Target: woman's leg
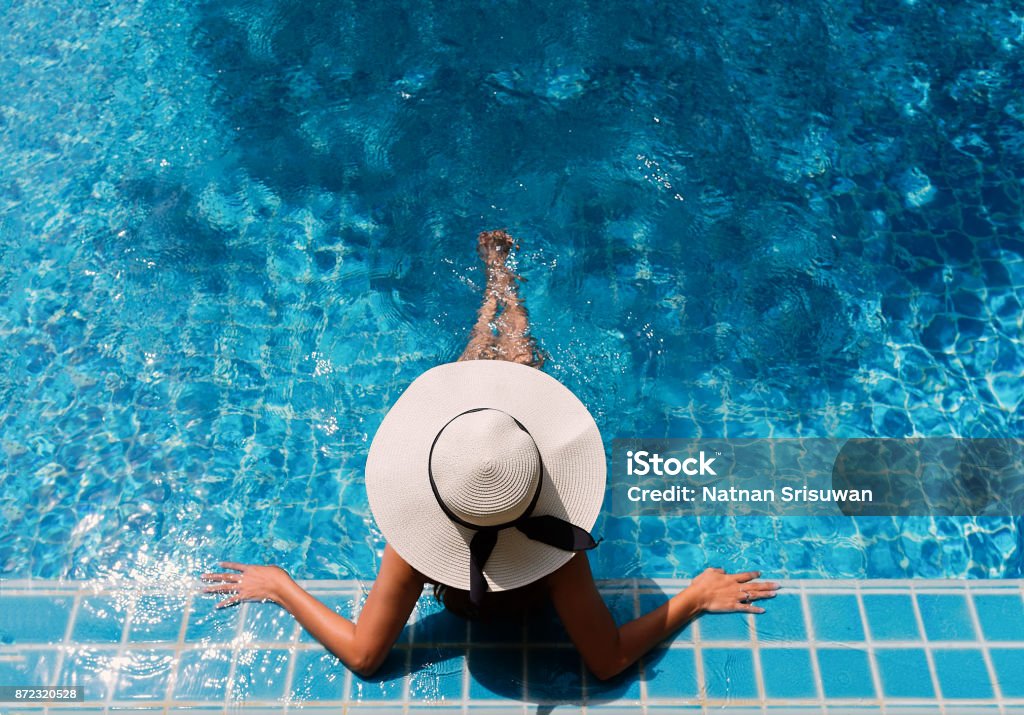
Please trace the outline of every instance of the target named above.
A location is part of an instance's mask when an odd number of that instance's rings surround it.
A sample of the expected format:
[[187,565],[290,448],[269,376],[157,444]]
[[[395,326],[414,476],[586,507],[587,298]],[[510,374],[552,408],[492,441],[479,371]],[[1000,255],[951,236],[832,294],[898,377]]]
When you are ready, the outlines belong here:
[[505,265],[510,252],[514,245],[514,240],[507,232],[498,230],[481,233],[478,237],[478,251],[485,264],[487,276],[484,298],[468,344],[459,360],[480,359],[503,359],[540,368],[543,364],[544,357],[534,338],[528,334],[529,326],[528,314],[518,294],[518,277]]
[[498,359],[497,353],[496,320],[498,308],[498,303],[496,292],[491,290],[488,283],[484,296],[483,302],[478,311],[478,316],[467,345],[459,360],[486,359]]

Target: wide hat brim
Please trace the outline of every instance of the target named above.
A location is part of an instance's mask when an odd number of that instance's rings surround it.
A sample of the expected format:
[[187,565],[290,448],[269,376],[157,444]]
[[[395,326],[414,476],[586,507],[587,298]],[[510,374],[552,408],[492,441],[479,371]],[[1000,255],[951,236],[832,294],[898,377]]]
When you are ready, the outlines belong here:
[[[429,484],[427,466],[431,443],[447,422],[460,413],[479,406],[501,410],[521,421],[536,442],[544,467],[542,488],[533,515],[554,515],[589,531],[596,521],[604,496],[606,477],[605,453],[599,430],[589,411],[567,387],[538,369],[507,361],[475,360],[440,365],[425,372],[409,386],[386,415],[371,444],[366,465],[366,484],[371,511],[386,540],[408,564],[428,578],[454,588],[470,589],[470,543],[475,531],[452,522],[439,507]],[[528,538],[514,527],[501,530],[483,572],[491,591],[519,588],[553,572],[572,558],[573,553]]]

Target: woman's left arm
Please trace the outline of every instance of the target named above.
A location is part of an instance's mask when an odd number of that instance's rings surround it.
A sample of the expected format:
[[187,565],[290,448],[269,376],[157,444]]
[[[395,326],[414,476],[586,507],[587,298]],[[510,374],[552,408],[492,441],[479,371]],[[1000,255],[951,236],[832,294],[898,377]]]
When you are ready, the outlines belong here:
[[241,573],[212,573],[203,575],[204,580],[221,582],[221,585],[206,587],[205,592],[235,594],[217,604],[222,607],[247,600],[272,600],[288,610],[306,630],[352,670],[361,675],[370,675],[380,667],[408,619],[421,593],[425,582],[422,576],[408,565],[389,545],[385,549],[379,573],[365,604],[356,621],[352,621],[336,613],[302,588],[283,570],[275,566],[259,566],[225,562],[221,566]]
[[551,599],[569,635],[588,668],[598,679],[606,680],[620,673],[660,642],[694,618],[706,612],[736,612],[763,613],[765,609],[752,605],[750,601],[773,597],[778,587],[776,583],[754,582],[760,573],[726,574],[722,569],[710,568],[694,579],[690,586],[654,610],[618,627],[598,590],[591,573],[586,552],[579,552],[565,565],[547,577]]

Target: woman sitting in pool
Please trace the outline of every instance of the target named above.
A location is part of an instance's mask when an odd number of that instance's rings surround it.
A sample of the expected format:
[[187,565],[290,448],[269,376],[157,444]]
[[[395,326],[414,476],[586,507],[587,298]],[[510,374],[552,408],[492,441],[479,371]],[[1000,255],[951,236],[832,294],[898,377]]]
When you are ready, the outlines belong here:
[[274,601],[293,614],[301,626],[359,675],[372,674],[384,661],[428,582],[449,609],[470,617],[485,618],[519,610],[544,597],[549,598],[590,671],[600,679],[612,678],[673,632],[703,612],[765,612],[751,602],[776,595],[777,584],[755,581],[759,572],[731,574],[710,567],[661,607],[618,627],[596,588],[585,551],[597,545],[588,531],[594,525],[605,493],[605,454],[596,424],[583,404],[564,386],[538,369],[544,361],[529,331],[527,313],[518,295],[517,278],[505,264],[514,240],[502,230],[479,235],[479,251],[488,271],[485,296],[467,348],[457,362],[430,369],[413,382],[386,415],[370,447],[365,470],[371,511],[387,541],[377,577],[356,622],[338,615],[299,586],[281,568],[224,562],[221,566],[239,573],[206,573],[207,592],[230,594],[218,607],[249,600]]

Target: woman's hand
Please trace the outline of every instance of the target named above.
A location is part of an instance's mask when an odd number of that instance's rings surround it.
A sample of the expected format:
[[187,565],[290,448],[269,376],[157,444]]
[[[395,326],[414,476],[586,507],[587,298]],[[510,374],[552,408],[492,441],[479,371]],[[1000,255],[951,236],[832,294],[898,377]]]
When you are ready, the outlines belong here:
[[764,613],[765,609],[752,605],[752,601],[774,597],[779,587],[778,583],[752,581],[760,576],[760,572],[754,571],[736,574],[727,574],[722,568],[708,568],[696,577],[688,588],[694,590],[701,610],[707,612],[718,613],[735,612]]
[[207,573],[202,575],[202,581],[219,583],[219,585],[204,587],[203,592],[208,593],[235,594],[217,604],[217,608],[233,605],[243,601],[271,601],[279,603],[286,588],[293,582],[290,576],[282,569],[276,566],[249,565],[232,562],[221,562],[219,566],[241,573]]

